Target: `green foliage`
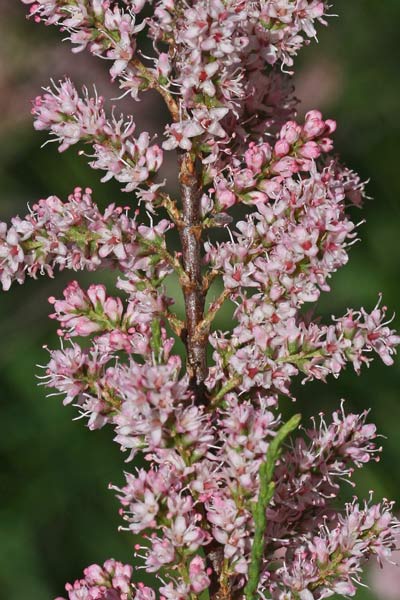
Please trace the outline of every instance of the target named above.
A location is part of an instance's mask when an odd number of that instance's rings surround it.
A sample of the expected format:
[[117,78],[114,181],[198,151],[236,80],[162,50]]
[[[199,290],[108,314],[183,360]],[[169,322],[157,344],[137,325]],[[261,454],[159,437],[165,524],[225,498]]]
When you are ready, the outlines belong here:
[[246,600],[255,600],[257,597],[257,591],[265,546],[265,532],[267,523],[266,510],[273,497],[275,488],[273,478],[275,467],[280,455],[282,445],[285,440],[298,426],[301,419],[301,415],[297,414],[281,426],[268,448],[265,461],[261,465],[259,471],[260,488],[258,500],[253,505],[252,510],[255,526],[254,538],[251,553],[251,559],[249,567],[248,582],[245,588],[245,592]]

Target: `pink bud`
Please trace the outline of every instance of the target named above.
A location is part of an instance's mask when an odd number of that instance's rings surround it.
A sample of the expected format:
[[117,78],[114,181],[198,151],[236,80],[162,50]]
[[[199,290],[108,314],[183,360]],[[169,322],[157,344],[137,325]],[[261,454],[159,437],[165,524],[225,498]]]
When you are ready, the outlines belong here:
[[289,143],[285,140],[278,140],[275,145],[274,148],[274,155],[278,158],[280,158],[287,155],[290,151],[290,147]]
[[310,159],[315,159],[319,157],[321,153],[320,147],[319,146],[316,142],[312,141],[308,141],[299,149],[299,153],[302,157]]
[[114,323],[118,323],[121,318],[123,311],[123,307],[122,302],[120,298],[108,297],[104,304],[104,314]]
[[88,289],[87,294],[95,309],[98,304],[102,307],[104,304],[106,297],[106,289],[104,285],[100,284],[92,284]]
[[229,208],[233,206],[236,202],[236,196],[232,191],[227,189],[223,189],[223,190],[217,192],[217,198],[221,208]]
[[277,162],[273,164],[272,168],[275,173],[279,173],[284,177],[289,177],[299,171],[299,167],[296,159],[292,157],[286,156]]
[[282,128],[279,135],[280,139],[287,142],[290,146],[294,144],[299,140],[301,133],[301,127],[297,123],[293,121],[288,121]]
[[269,198],[276,198],[280,194],[282,187],[280,181],[276,180],[279,178],[269,179],[261,180],[258,185],[259,189],[266,193]]
[[195,593],[199,593],[206,589],[210,584],[210,580],[206,572],[205,564],[203,559],[199,556],[195,556],[192,560],[189,566],[189,573],[191,588]]

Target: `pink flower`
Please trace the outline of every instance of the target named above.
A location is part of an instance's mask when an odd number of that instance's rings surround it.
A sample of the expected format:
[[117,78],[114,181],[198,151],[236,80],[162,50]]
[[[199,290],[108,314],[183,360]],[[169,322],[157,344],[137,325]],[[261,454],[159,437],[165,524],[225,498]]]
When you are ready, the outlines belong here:
[[189,567],[189,574],[191,587],[193,591],[197,594],[208,588],[210,584],[210,580],[206,572],[205,564],[203,560],[200,556],[197,556],[191,560]]
[[[133,592],[133,585],[131,581],[133,570],[130,565],[124,565],[112,559],[104,563],[103,567],[95,564],[88,567],[84,570],[84,578],[76,581],[72,584],[66,584],[66,589],[69,600],[131,600]],[[57,600],[65,600],[61,598]]]
[[130,116],[126,121],[122,116],[118,120],[114,115],[108,120],[103,107],[103,98],[98,96],[90,97],[86,88],[81,99],[70,79],[66,79],[46,91],[43,97],[36,97],[32,111],[35,118],[34,124],[37,129],[48,130],[60,144],[59,151],[64,151],[70,146],[79,142],[92,144],[94,152],[90,164],[93,168],[107,171],[102,181],[107,181],[113,177],[118,181],[125,184],[124,191],[131,191],[146,183],[161,167],[163,160],[162,150],[156,145],[151,146],[148,132],[144,132],[136,139],[131,136],[135,130],[135,124]]

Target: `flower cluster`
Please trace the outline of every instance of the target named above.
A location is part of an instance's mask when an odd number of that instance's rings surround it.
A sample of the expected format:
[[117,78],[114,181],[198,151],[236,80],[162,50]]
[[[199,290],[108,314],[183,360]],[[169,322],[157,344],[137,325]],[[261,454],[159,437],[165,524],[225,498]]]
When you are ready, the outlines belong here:
[[[55,312],[49,316],[61,324],[60,335],[67,337],[86,336],[95,333],[103,333],[95,339],[105,350],[105,338],[108,343],[107,351],[122,349],[129,353],[146,355],[150,351],[151,325],[156,317],[160,318],[168,313],[168,306],[172,303],[171,299],[162,294],[146,289],[142,291],[136,290],[130,294],[126,309],[120,297],[113,297],[107,296],[105,285],[91,285],[86,293],[79,285],[77,281],[72,281],[64,291],[64,300],[57,300],[53,297],[49,297],[49,302],[54,306]],[[120,281],[119,286],[124,287],[125,281]]]
[[[187,397],[187,386],[184,381],[174,383],[179,373],[180,359],[169,355],[175,341],[168,337],[165,328],[159,326],[157,319],[168,318],[170,300],[161,293],[148,289],[131,293],[125,306],[119,297],[107,296],[104,285],[92,284],[86,292],[76,282],[71,282],[65,290],[63,300],[49,299],[55,310],[51,317],[60,323],[59,335],[66,339],[96,335],[84,350],[77,342],[71,342],[60,350],[51,351],[51,357],[44,380],[65,396],[64,403],[74,402],[89,419],[89,428],[98,428],[110,421],[117,425],[118,441],[127,448],[142,447],[145,430],[150,438],[161,440],[161,430],[174,408],[174,401],[181,402]],[[123,352],[129,362],[128,369],[117,360],[118,352]],[[133,358],[146,360],[147,364],[137,364]],[[168,361],[156,367],[152,361]],[[113,421],[117,408],[119,412],[117,420]],[[155,426],[158,421],[160,428],[158,434]],[[137,393],[145,394],[140,401]],[[159,394],[158,400],[152,397],[155,393]],[[146,396],[151,399],[150,405],[146,400]],[[127,283],[121,282],[122,288]]]
[[[207,547],[213,538],[222,546],[224,559],[239,584],[247,573],[253,526],[250,506],[258,492],[258,472],[280,423],[272,409],[277,400],[271,392],[256,405],[231,393],[226,395],[214,424],[204,409],[195,405],[186,379],[179,379],[180,362],[177,356],[169,355],[173,341],[167,339],[164,331],[162,349],[155,362],[148,359],[154,349],[152,324],[156,316],[167,315],[169,299],[146,292],[131,294],[125,307],[120,299],[108,296],[103,285],[91,285],[86,293],[73,281],[65,291],[63,300],[49,299],[55,310],[52,316],[58,320],[64,337],[95,336],[93,344],[84,351],[75,343],[65,349],[52,351],[45,382],[64,395],[66,403],[73,402],[89,420],[88,424],[91,429],[110,423],[116,432],[115,440],[121,447],[130,451],[130,459],[140,450],[151,464],[148,470],[141,469],[136,475],[126,474],[126,486],[117,489],[128,530],[135,534],[152,531],[147,543],[137,546],[137,553],[144,560],[147,572],[175,571],[175,581],[166,586],[166,597],[199,593],[209,585],[211,572],[197,552],[201,546]],[[334,413],[332,425],[322,420],[319,430],[314,426],[308,430],[309,444],[300,436],[283,455],[275,474],[276,493],[268,512],[267,536],[286,545],[296,531],[300,537],[313,520],[314,524],[325,522],[328,501],[338,493],[338,480],[350,477],[354,468],[362,466],[375,456],[375,425],[365,423],[366,415],[345,414],[342,408],[342,413]],[[127,357],[126,365],[115,358],[115,350],[122,350]],[[354,340],[359,332],[350,331],[350,320],[346,316],[347,332]],[[373,313],[378,329],[381,312],[377,307]],[[384,325],[381,337],[390,336],[391,332]],[[131,357],[141,355],[145,361],[142,365]],[[185,582],[185,574],[190,573],[191,587]],[[373,342],[379,339],[372,333],[368,334]],[[371,319],[364,312],[364,325]],[[205,515],[199,510],[202,503],[205,508]]]
[[145,545],[136,545],[137,553],[143,552],[147,572],[151,573],[172,570],[182,578],[175,583],[171,582],[160,589],[161,594],[168,598],[174,598],[178,595],[188,598],[191,593],[199,594],[208,587],[210,571],[197,551],[210,542],[211,536],[204,528],[201,515],[196,510],[196,506],[191,496],[184,494],[184,476],[175,465],[165,462],[158,469],[140,470],[136,477],[128,474],[126,484],[122,489],[116,488],[124,510],[124,518],[128,525],[127,528],[135,534],[145,530],[153,532]]
[[[29,215],[24,218],[16,217],[12,219],[10,227],[5,223],[0,223],[0,279],[3,289],[8,290],[13,280],[22,284],[27,276],[36,278],[38,274],[46,274],[52,277],[56,266],[60,269],[86,270],[93,271],[102,266],[113,266],[129,274],[139,277],[141,272],[151,279],[162,278],[172,270],[165,258],[163,235],[172,225],[165,220],[152,227],[137,224],[136,219],[128,217],[125,210],[112,204],[102,213],[92,199],[90,189],[76,188],[65,203],[55,196],[40,200],[33,206]],[[157,245],[164,257],[157,254]]]
[[114,2],[107,0],[55,0],[21,0],[26,4],[30,5],[30,15],[38,22],[42,20],[47,24],[55,24],[70,34],[69,39],[74,46],[74,52],[79,52],[87,48],[93,54],[113,61],[110,73],[113,79],[121,74],[128,66],[134,55],[136,47],[135,36],[144,27],[136,24],[134,13],[135,3],[139,11],[145,2],[132,3],[133,11],[124,11]]
[[361,506],[355,501],[348,505],[344,516],[339,515],[335,527],[322,526],[318,535],[311,538],[305,537],[291,555],[283,561],[283,565],[275,573],[266,570],[262,586],[271,594],[272,598],[285,598],[291,600],[297,597],[307,600],[311,600],[336,594],[353,597],[356,593],[355,583],[359,582],[363,563],[371,557],[376,557],[380,560],[388,558],[395,547],[395,531],[400,525],[392,515],[393,504],[386,503]]
[[212,161],[216,159],[215,150],[229,143],[229,134],[233,132],[228,119],[233,118],[237,130],[246,119],[248,107],[248,98],[260,96],[260,107],[264,117],[251,115],[253,129],[261,121],[265,127],[268,122],[268,111],[263,110],[267,96],[263,85],[270,80],[264,74],[266,64],[273,65],[279,61],[284,65],[292,65],[292,59],[304,42],[303,32],[308,37],[315,37],[314,20],[323,21],[326,6],[324,2],[316,1],[270,1],[266,3],[230,2],[225,4],[220,0],[201,1],[183,8],[182,12],[176,12],[173,2],[159,2],[150,26],[151,35],[162,40],[174,39],[176,51],[173,62],[168,68],[168,79],[179,88],[185,110],[185,118],[167,130],[169,137],[164,147],[168,149],[177,146],[188,150],[192,145],[192,138],[201,137],[201,143],[208,154],[211,150]]
[[132,137],[136,127],[132,117],[125,121],[123,117],[107,119],[103,106],[103,98],[98,96],[90,97],[86,88],[82,99],[70,80],[67,79],[52,88],[47,88],[46,93],[36,98],[33,105],[34,125],[37,130],[49,130],[59,144],[59,148],[61,152],[80,141],[92,144],[93,152],[91,164],[92,168],[107,171],[102,181],[107,181],[113,177],[125,185],[123,191],[130,192],[147,183],[151,193],[156,191],[159,186],[149,181],[152,175],[158,171],[162,164],[163,156],[162,150],[156,145],[150,145],[149,134],[145,131],[136,139]]
[[[241,402],[234,393],[226,397],[226,407],[220,410],[218,421],[220,447],[195,460],[189,467],[178,455],[164,453],[162,462],[155,461],[148,471],[141,469],[136,475],[126,474],[126,485],[117,491],[123,507],[128,530],[136,534],[145,531],[151,532],[147,545],[137,545],[138,555],[145,561],[146,569],[150,572],[174,568],[185,557],[189,563],[198,546],[210,544],[210,537],[206,534],[208,526],[213,539],[222,545],[224,558],[238,585],[247,572],[253,525],[251,513],[252,502],[258,491],[258,470],[280,423],[266,405],[257,408],[249,402]],[[310,439],[307,444],[302,437],[296,438],[293,449],[286,452],[276,470],[275,479],[276,491],[272,505],[268,510],[267,538],[279,554],[291,543],[299,544],[310,527],[326,526],[335,527],[337,516],[334,511],[327,522],[326,510],[330,501],[338,492],[340,480],[350,477],[355,467],[361,467],[375,456],[376,450],[373,440],[376,436],[376,427],[365,422],[367,415],[344,414],[343,407],[341,412],[334,412],[330,426],[322,420],[319,430],[314,426],[307,431]],[[393,546],[391,539],[382,536],[382,551],[388,554]],[[285,584],[285,572],[283,568],[274,578],[274,583]],[[201,501],[205,504],[206,512],[205,519],[195,509]],[[208,574],[202,561],[202,572],[205,581]],[[181,585],[178,590],[183,593],[185,587]],[[154,454],[147,459],[154,461]],[[162,537],[159,532],[161,522]],[[186,594],[191,590],[186,586]]]
[[[68,596],[68,600],[98,600],[102,599],[107,600],[154,600],[154,595],[153,591],[142,584],[135,589],[131,581],[133,570],[131,566],[110,559],[105,562],[103,566],[95,564],[91,565],[84,570],[84,578],[77,580],[72,584],[66,584],[66,589]],[[62,597],[55,600],[64,600]]]
[[290,380],[300,372],[306,374],[306,380],[318,379],[325,381],[328,375],[333,374],[336,378],[347,363],[351,363],[358,374],[363,363],[369,365],[371,352],[376,352],[385,364],[391,365],[400,337],[388,327],[389,322],[385,322],[387,307],[379,308],[380,301],[370,314],[363,309],[359,311],[349,310],[342,318],[336,319],[332,325],[308,324],[296,317],[295,311],[289,302],[282,302],[276,306],[257,295],[249,298],[243,297],[235,313],[238,323],[233,329],[229,338],[223,332],[215,332],[209,339],[215,349],[213,356],[215,364],[209,371],[208,385],[214,389],[218,380],[223,386],[233,382],[243,391],[248,391],[254,388],[261,388],[269,393],[289,395]]
[[314,302],[319,298],[320,290],[329,291],[327,281],[333,273],[348,262],[347,248],[355,238],[355,226],[344,211],[344,195],[342,186],[338,187],[336,180],[328,169],[324,174],[327,181],[316,173],[308,179],[298,182],[289,178],[281,185],[276,198],[258,204],[255,212],[239,223],[233,241],[216,244],[207,242],[205,247],[207,263],[214,269],[221,273],[226,287],[233,290],[262,287],[272,302],[287,300],[295,307],[307,302]]
[[[314,23],[318,21],[325,24],[326,3],[318,0],[282,0],[249,3],[240,1],[225,3],[220,0],[205,0],[180,7],[170,0],[159,0],[155,3],[154,14],[137,25],[136,17],[147,3],[143,0],[127,2],[126,11],[114,1],[96,0],[85,1],[81,0],[22,0],[30,6],[30,13],[35,20],[57,25],[67,32],[76,52],[88,48],[91,53],[114,61],[110,71],[112,79],[120,78],[120,86],[137,99],[140,90],[156,87],[165,92],[179,89],[182,113],[177,122],[166,129],[165,148],[191,148],[194,137],[197,145],[200,140],[209,160],[216,161],[218,149],[229,144],[233,134],[232,123],[239,130],[248,120],[249,107],[251,112],[252,129],[269,126],[275,119],[271,117],[271,96],[265,89],[277,81],[277,76],[265,76],[265,65],[292,66],[294,57],[303,44],[316,35]],[[145,28],[152,41],[173,44],[174,52],[157,51],[151,59],[151,66],[144,66],[138,59],[136,34]],[[252,101],[248,97],[259,98],[257,105],[258,117],[251,111]],[[272,107],[279,111],[286,102],[277,103],[273,99]]]
[[[135,581],[132,567],[112,560],[86,568],[83,578],[65,586],[69,600],[190,600],[208,595],[212,599],[269,597],[275,600],[319,600],[332,594],[353,595],[364,564],[369,558],[390,559],[399,523],[392,515],[392,504],[354,501],[342,511],[336,506],[342,480],[350,482],[354,470],[377,458],[376,427],[366,421],[368,412],[357,415],[340,410],[296,433],[300,414],[284,422],[280,413],[283,400],[292,397],[291,381],[302,372],[305,381],[337,376],[348,363],[358,372],[376,354],[390,366],[400,338],[391,327],[381,300],[371,312],[350,310],[326,325],[302,312],[303,304],[317,301],[333,274],[347,263],[349,246],[356,241],[357,227],[348,213],[349,204],[360,208],[365,192],[360,178],[330,155],[336,123],[312,109],[301,123],[294,120],[296,103],[288,72],[299,49],[316,35],[316,23],[325,24],[328,6],[323,0],[200,0],[194,3],[171,0],[23,0],[35,20],[59,26],[78,51],[85,49],[112,62],[110,78],[137,101],[141,92],[152,89],[159,93],[171,115],[160,150],[145,131],[136,138],[134,118],[106,114],[103,98],[85,88],[80,96],[69,78],[58,83],[33,102],[34,128],[48,131],[62,151],[79,142],[90,145],[91,167],[105,172],[102,182],[114,178],[147,204],[148,224],[140,223],[141,213],[113,205],[101,212],[87,189],[77,188],[65,203],[54,195],[35,204],[26,217],[0,224],[0,280],[5,291],[16,281],[66,268],[76,271],[113,267],[117,272],[117,295],[109,295],[104,285],[95,282],[85,290],[76,280],[68,284],[61,299],[49,298],[62,347],[52,351],[41,382],[76,408],[92,430],[109,424],[128,461],[141,457],[141,467],[125,473],[125,484],[112,485],[121,504],[122,528],[133,534],[135,559],[157,582],[153,589]],[[174,199],[156,180],[165,151],[177,150],[181,198]],[[216,314],[227,299],[236,303],[231,330],[222,333],[215,325]],[[230,209],[240,204],[244,216],[214,240],[209,230],[234,222]],[[207,306],[206,298],[216,278],[224,288]],[[153,56],[140,47],[142,30],[152,40]],[[179,354],[178,338],[186,347],[185,361]],[[185,314],[179,314],[180,292]]]
[[[334,412],[329,425],[321,415],[319,429],[315,425],[306,431],[308,439],[298,437],[291,448],[282,455],[282,459],[276,470],[276,491],[274,497],[274,505],[268,509],[268,533],[271,538],[283,539],[294,532],[305,532],[310,526],[310,520],[326,522],[328,505],[340,490],[339,481],[350,480],[356,466],[360,468],[371,460],[379,460],[377,454],[382,449],[375,447],[376,429],[374,424],[366,423],[367,411],[360,415],[346,414],[342,403],[341,411]],[[335,513],[331,513],[331,519],[335,517]]]

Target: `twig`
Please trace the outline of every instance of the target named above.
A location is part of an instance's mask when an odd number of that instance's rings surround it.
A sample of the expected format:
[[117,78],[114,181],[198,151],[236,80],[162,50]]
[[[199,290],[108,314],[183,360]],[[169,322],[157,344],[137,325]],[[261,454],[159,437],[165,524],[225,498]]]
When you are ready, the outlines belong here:
[[210,401],[210,405],[215,406],[229,391],[233,390],[236,386],[240,384],[241,380],[241,377],[237,375],[231,379],[220,389],[218,393],[211,397]]
[[130,62],[133,67],[137,69],[141,76],[148,81],[149,87],[156,90],[163,98],[174,121],[179,121],[179,108],[177,104],[170,93],[160,84],[156,78],[142,62],[135,56]]
[[196,330],[194,337],[195,340],[202,340],[208,334],[211,325],[217,313],[222,306],[224,302],[228,299],[232,292],[232,290],[228,289],[224,289],[218,298],[212,302],[208,309],[207,313],[203,320],[197,325]]
[[160,200],[160,206],[164,207],[170,217],[175,224],[179,227],[183,225],[180,212],[175,201],[166,193],[159,193],[158,196]]

